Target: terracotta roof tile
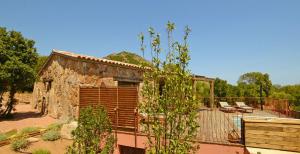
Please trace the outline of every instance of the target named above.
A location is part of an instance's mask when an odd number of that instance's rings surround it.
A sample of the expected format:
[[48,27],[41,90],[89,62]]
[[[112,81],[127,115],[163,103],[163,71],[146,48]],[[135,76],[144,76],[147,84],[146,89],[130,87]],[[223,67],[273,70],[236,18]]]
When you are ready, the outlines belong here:
[[136,68],[138,68],[142,69],[142,67],[134,64],[131,64],[117,61],[105,59],[103,58],[99,58],[91,56],[84,55],[78,54],[72,52],[57,50],[53,49],[52,52],[55,53],[64,55],[76,58],[88,60],[99,62],[107,63],[110,64],[114,64],[124,66]]

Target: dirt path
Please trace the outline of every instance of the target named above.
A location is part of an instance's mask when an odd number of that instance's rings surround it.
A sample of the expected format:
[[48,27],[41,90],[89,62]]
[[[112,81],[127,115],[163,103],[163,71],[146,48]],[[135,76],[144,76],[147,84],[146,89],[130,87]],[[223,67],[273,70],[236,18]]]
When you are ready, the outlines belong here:
[[14,117],[13,119],[3,120],[0,119],[0,133],[2,132],[6,132],[10,130],[15,129],[19,130],[26,127],[34,126],[41,127],[45,127],[50,124],[56,122],[57,120],[48,116],[40,116],[39,112],[36,110],[32,109],[31,105],[27,104],[19,104],[16,106],[16,110],[14,113]]

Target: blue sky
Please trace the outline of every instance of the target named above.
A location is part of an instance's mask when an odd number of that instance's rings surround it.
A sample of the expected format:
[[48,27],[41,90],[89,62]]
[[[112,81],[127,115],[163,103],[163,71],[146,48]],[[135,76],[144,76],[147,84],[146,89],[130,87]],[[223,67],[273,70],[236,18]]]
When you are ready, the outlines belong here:
[[123,50],[128,50],[140,54],[137,36],[140,32],[147,32],[148,27],[152,26],[159,32],[166,42],[165,24],[169,20],[176,23],[175,38],[180,39],[185,25],[189,25],[192,30],[190,39],[191,57],[190,69],[196,74],[204,75],[210,77],[219,77],[235,84],[240,75],[246,72],[258,71],[270,74],[273,84],[300,84],[300,0],[197,0],[193,1],[157,0],[134,0],[120,1],[112,0],[108,1],[70,0],[53,0],[49,1],[41,0],[2,0],[0,7],[0,26],[13,30],[21,31],[25,37],[35,40],[38,52],[43,55],[48,55],[52,49],[60,49],[100,57]]

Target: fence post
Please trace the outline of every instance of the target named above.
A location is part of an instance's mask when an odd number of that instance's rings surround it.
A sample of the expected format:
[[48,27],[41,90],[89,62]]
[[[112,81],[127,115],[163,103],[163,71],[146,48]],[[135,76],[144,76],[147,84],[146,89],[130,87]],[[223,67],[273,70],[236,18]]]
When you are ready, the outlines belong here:
[[244,146],[245,144],[245,130],[244,125],[245,127],[244,120],[245,119],[241,119],[241,141]]
[[285,113],[288,117],[289,115],[289,111],[288,100],[285,100]]
[[210,107],[213,108],[214,106],[214,81],[211,81],[210,84]]
[[263,109],[263,104],[262,91],[262,85],[260,83],[260,107],[262,111]]

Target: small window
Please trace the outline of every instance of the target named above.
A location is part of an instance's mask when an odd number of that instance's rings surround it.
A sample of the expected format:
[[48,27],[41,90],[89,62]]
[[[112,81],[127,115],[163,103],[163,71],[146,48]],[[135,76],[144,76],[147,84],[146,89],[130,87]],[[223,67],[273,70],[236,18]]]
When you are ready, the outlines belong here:
[[47,78],[43,78],[44,87],[47,92],[51,89],[53,79],[49,78],[51,79]]
[[51,83],[53,82],[50,81],[46,81],[48,82],[44,82],[44,85],[47,92],[51,89]]
[[159,83],[159,93],[161,97],[163,95],[164,85],[165,87],[165,83],[162,79]]

